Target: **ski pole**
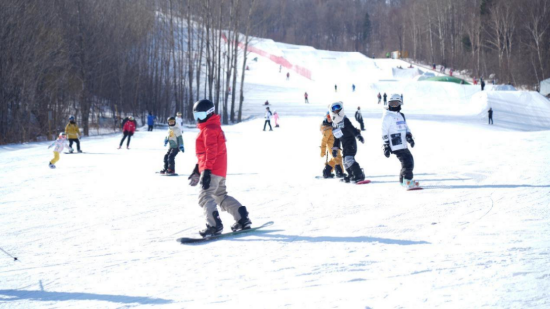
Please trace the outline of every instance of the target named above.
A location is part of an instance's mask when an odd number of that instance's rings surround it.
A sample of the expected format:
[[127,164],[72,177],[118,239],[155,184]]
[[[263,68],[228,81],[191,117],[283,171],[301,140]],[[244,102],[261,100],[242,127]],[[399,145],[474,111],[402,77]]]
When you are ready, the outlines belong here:
[[0,247],[0,250],[6,254],[7,255],[14,259],[14,261],[18,261],[18,258],[13,256]]

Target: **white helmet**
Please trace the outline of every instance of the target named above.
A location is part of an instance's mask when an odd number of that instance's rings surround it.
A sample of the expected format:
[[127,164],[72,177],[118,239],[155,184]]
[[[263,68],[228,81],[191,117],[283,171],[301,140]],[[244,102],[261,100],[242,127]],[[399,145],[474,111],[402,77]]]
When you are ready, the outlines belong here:
[[345,115],[343,108],[343,102],[339,101],[331,104],[329,107],[330,110],[332,115],[333,123],[337,124],[344,120],[343,119]]
[[388,102],[387,108],[391,111],[399,111],[402,104],[401,96],[398,94],[392,94],[389,99]]

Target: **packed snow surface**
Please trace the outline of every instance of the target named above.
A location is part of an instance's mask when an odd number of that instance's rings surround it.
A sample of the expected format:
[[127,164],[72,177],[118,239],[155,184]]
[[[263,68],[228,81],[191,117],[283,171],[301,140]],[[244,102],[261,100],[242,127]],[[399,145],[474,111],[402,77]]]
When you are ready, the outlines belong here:
[[[0,146],[0,308],[119,308],[124,307],[221,308],[550,308],[550,144],[548,102],[529,92],[480,91],[479,86],[465,86],[451,83],[417,82],[413,77],[393,76],[394,67],[409,65],[402,61],[370,59],[356,53],[346,54],[257,40],[258,48],[312,71],[311,80],[262,57],[250,62],[246,78],[244,115],[251,120],[224,128],[227,140],[229,168],[227,178],[228,193],[248,207],[253,226],[274,220],[274,225],[250,234],[197,245],[183,245],[176,242],[177,237],[197,236],[205,221],[197,202],[199,187],[189,187],[187,178],[196,163],[195,148],[196,129],[184,130],[185,152],[176,156],[177,177],[164,177],[154,173],[161,169],[166,148],[162,147],[166,128],[157,127],[152,133],[141,127],[132,140],[130,149],[117,149],[121,134],[115,134],[81,139],[83,154],[62,154],[56,169],[50,170],[47,162],[54,156],[46,143]],[[365,144],[360,144],[356,159],[372,183],[365,185],[344,184],[336,180],[318,179],[326,160],[319,150],[321,139],[319,127],[330,102],[343,100],[346,114],[352,119],[357,106],[361,106],[366,125]],[[415,176],[425,190],[406,192],[397,183],[400,165],[396,157],[383,157],[380,131],[383,103],[377,104],[376,93],[404,94],[403,112],[415,138]],[[265,101],[280,114],[280,128],[263,132]],[[494,109],[494,126],[486,125],[488,106]],[[220,213],[227,232],[233,220],[226,212]],[[303,103],[306,90],[311,103]]]

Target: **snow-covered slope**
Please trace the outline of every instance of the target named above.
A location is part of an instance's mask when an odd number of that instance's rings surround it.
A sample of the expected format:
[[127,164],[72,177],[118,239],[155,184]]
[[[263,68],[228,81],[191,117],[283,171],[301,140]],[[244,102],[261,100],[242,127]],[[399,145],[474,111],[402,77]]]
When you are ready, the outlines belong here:
[[[176,156],[177,177],[162,177],[155,173],[163,165],[165,127],[149,133],[142,127],[131,141],[131,150],[117,150],[119,134],[82,139],[83,154],[62,155],[55,170],[48,169],[48,162],[53,156],[46,143],[0,146],[0,308],[119,308],[123,307],[204,308],[550,308],[550,197],[549,164],[550,138],[548,131],[515,131],[548,129],[545,121],[543,103],[527,92],[478,92],[474,86],[406,80],[393,81],[391,60],[365,60],[365,72],[345,68],[357,55],[335,54],[334,66],[311,48],[284,45],[290,62],[300,58],[300,49],[307,49],[313,80],[292,71],[288,81],[285,68],[263,56],[251,62],[245,85],[245,115],[257,118],[224,128],[228,150],[228,192],[248,207],[254,226],[273,220],[275,225],[255,233],[200,245],[184,246],[175,241],[178,237],[195,236],[205,223],[198,202],[198,187],[189,187],[187,178],[196,163],[195,148],[196,128],[184,132],[185,152]],[[365,144],[360,144],[356,158],[372,183],[363,186],[318,179],[326,159],[320,152],[319,125],[330,102],[342,99],[349,116],[361,105],[366,121]],[[406,192],[397,183],[400,166],[395,156],[386,159],[381,151],[380,120],[383,108],[375,98],[378,91],[404,93],[403,111],[415,138],[415,176],[425,190]],[[279,128],[263,132],[263,102],[268,99],[281,116]],[[489,104],[495,111],[495,126],[487,126],[484,112]],[[284,55],[276,42],[263,48],[272,55]],[[227,232],[233,221],[224,211],[220,214]],[[303,103],[303,92],[310,93],[310,104]],[[514,101],[533,101],[532,105],[522,106]],[[295,65],[306,67],[305,60]]]

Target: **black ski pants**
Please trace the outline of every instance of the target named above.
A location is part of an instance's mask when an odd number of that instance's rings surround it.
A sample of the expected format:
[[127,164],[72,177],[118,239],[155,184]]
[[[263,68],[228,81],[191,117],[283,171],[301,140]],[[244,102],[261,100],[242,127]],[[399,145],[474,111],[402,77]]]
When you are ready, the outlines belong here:
[[148,125],[148,131],[153,131],[153,129],[154,125]]
[[264,124],[264,126],[263,130],[265,131],[267,125],[269,125],[270,129],[271,130],[272,130],[272,126],[271,125],[270,120],[266,120]]
[[359,121],[361,129],[361,131],[364,131],[365,130],[364,125],[364,121],[362,120],[360,121]]
[[409,149],[401,149],[403,150],[398,150],[393,152],[397,157],[401,163],[401,170],[399,178],[400,183],[403,183],[403,178],[410,180],[414,179],[413,178],[414,160],[412,155]]
[[489,116],[488,121],[489,124],[493,124],[493,120],[492,116]]
[[122,139],[120,143],[120,145],[121,147],[123,143],[126,138],[127,137],[128,137],[127,144],[127,146],[128,148],[130,143],[131,137],[133,134],[132,132],[124,131],[123,134],[124,134]]
[[179,153],[179,149],[177,148],[170,148],[164,157],[164,168],[165,170],[169,169],[175,172],[175,158],[178,153]]
[[80,151],[80,144],[79,139],[69,139],[69,147],[72,148],[73,142],[76,143],[77,147],[77,150]]

